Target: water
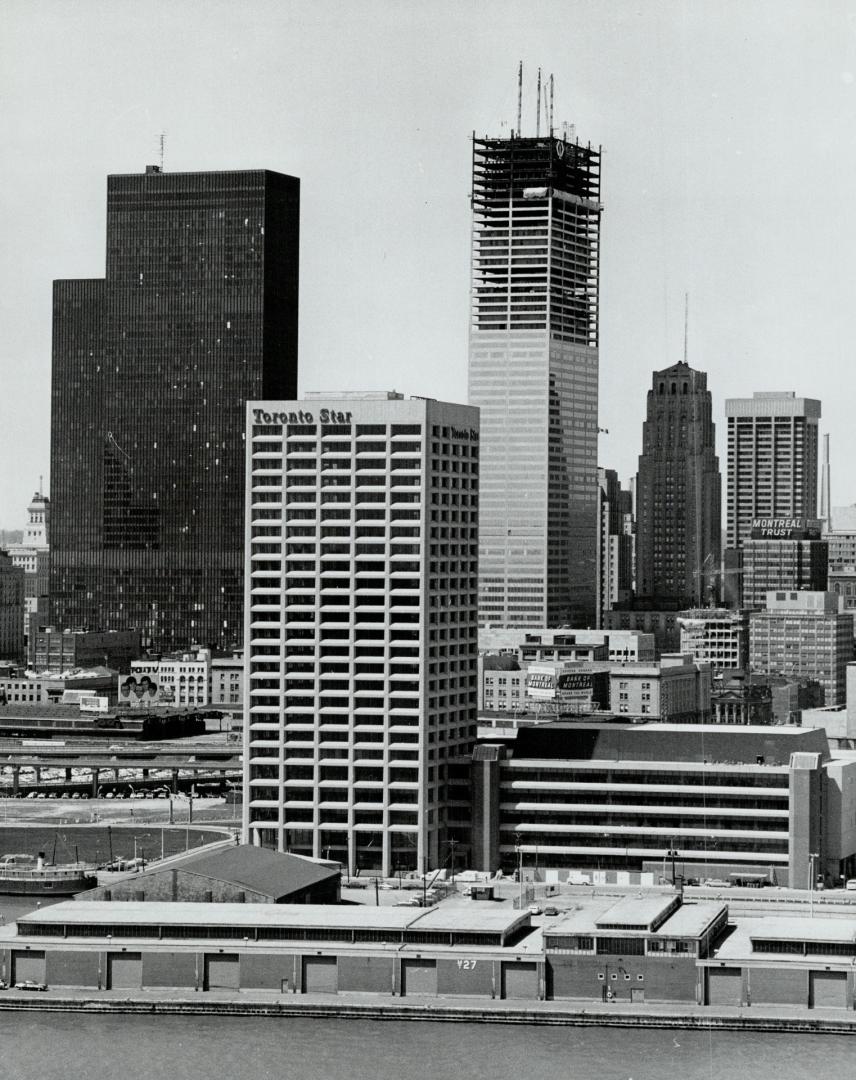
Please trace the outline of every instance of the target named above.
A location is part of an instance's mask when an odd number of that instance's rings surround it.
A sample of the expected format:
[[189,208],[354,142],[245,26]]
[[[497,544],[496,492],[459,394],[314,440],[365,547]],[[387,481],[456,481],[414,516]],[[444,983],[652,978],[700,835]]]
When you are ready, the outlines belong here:
[[106,864],[111,858],[131,858],[136,854],[147,859],[160,858],[162,849],[166,856],[180,853],[188,847],[192,848],[227,838],[223,832],[182,825],[166,826],[143,822],[136,824],[104,826],[100,825],[38,825],[0,826],[0,854],[18,852],[34,855],[43,850],[49,859],[55,857],[57,863],[73,862],[76,854],[86,863]]
[[631,1080],[730,1080],[743,1074],[757,1080],[800,1080],[819,1073],[843,1077],[852,1075],[854,1047],[852,1037],[657,1030],[484,1025],[342,1019],[101,1016],[0,1012],[0,1077],[21,1080],[68,1080],[69,1076],[97,1080],[147,1080],[164,1076],[174,1080],[416,1080]]

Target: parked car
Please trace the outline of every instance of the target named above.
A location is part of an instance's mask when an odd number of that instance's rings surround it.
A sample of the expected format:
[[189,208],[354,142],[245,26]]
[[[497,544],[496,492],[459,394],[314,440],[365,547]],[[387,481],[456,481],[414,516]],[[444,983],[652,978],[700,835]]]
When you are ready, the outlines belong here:
[[15,983],[14,987],[16,990],[37,991],[47,991],[47,985],[30,979],[26,979]]
[[553,905],[545,907],[543,912],[545,916],[555,916],[559,915],[559,909]]
[[847,880],[845,884],[845,889],[848,891],[856,891],[856,878],[852,878]]
[[533,903],[528,906],[528,913],[531,915],[538,915],[542,914],[542,909],[537,903]]
[[730,888],[732,884],[731,882],[723,879],[710,878],[705,880],[702,884],[706,887],[715,888]]

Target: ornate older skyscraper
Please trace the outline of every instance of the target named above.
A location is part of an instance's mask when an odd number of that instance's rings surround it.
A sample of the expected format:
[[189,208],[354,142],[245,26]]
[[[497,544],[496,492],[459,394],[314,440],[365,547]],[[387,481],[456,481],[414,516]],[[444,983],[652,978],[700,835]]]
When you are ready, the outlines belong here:
[[244,409],[247,399],[296,397],[299,210],[299,179],[265,171],[165,174],[152,165],[144,174],[109,176],[107,195],[107,263],[105,279],[55,282],[51,444],[52,500],[51,619],[57,626],[87,625],[102,629],[139,628],[146,642],[162,647],[201,643],[227,647],[241,642],[243,573]]
[[718,581],[721,549],[721,478],[716,454],[711,395],[707,389],[706,375],[681,362],[653,374],[653,385],[647,396],[647,418],[643,426],[643,446],[637,478],[637,599],[647,606],[674,609],[703,604]]
[[473,226],[469,401],[481,409],[481,465],[479,618],[482,625],[507,626],[591,625],[595,624],[597,501],[598,310],[600,205],[600,151],[553,136],[473,139]]

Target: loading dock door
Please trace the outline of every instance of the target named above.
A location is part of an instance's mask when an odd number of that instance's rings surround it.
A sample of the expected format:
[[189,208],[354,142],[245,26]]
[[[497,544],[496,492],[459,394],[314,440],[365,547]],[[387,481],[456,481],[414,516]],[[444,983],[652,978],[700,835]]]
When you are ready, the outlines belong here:
[[237,954],[211,954],[205,956],[204,985],[204,990],[238,989],[240,984],[239,975],[239,958]]
[[740,968],[708,968],[708,1005],[742,1005],[742,973]]
[[507,962],[502,965],[502,998],[521,998],[538,1000],[538,979],[537,966],[535,962]]
[[336,957],[313,957],[304,959],[303,966],[303,993],[338,993],[338,980],[337,961]]
[[140,952],[135,953],[126,953],[108,954],[107,961],[107,989],[140,989],[142,985],[142,957]]
[[436,995],[438,991],[436,961],[430,960],[404,959],[402,963],[401,975],[402,979],[402,995],[409,995],[423,994],[428,995]]
[[810,995],[809,1004],[811,1008],[846,1008],[846,972],[827,972],[811,971],[810,976]]
[[12,955],[12,984],[26,980],[32,980],[43,984],[46,980],[46,967],[44,951],[27,950],[29,951],[14,951]]

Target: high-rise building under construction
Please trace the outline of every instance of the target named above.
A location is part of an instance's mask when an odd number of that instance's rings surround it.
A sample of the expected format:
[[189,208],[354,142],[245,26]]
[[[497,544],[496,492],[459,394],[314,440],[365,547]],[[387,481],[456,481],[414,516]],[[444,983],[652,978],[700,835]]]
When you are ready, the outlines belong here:
[[600,230],[600,150],[551,134],[541,137],[473,138],[472,300],[469,351],[469,402],[481,408],[481,453],[479,618],[483,626],[593,626],[596,589],[599,234]]

